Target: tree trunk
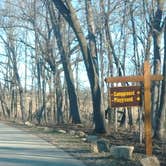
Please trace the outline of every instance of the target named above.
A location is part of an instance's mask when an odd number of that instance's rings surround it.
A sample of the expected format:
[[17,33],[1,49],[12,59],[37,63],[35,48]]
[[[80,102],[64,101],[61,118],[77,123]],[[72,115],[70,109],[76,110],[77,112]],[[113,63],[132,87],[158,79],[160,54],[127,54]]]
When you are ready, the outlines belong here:
[[90,50],[87,44],[87,42],[82,30],[80,23],[72,6],[70,1],[66,1],[66,7],[64,4],[62,1],[63,0],[56,1],[58,0],[53,0],[54,3],[56,7],[66,20],[72,28],[79,42],[80,47],[82,52],[84,61],[88,76],[90,84],[92,96],[93,106],[94,117],[95,127],[95,131],[99,133],[105,133],[106,131],[105,125],[104,122],[104,117],[101,110],[101,94],[100,90],[98,73],[96,69],[95,65],[92,59],[92,54],[91,56]]
[[18,93],[16,89],[15,91],[14,104],[14,117],[17,118],[18,114]]
[[12,111],[10,111],[13,119],[14,115],[14,105],[15,95],[15,91],[13,85],[11,88],[11,104],[10,109]]
[[[11,114],[10,110],[7,104],[4,99],[5,99],[5,98],[2,87],[1,82],[0,85],[0,92],[1,90],[0,97],[1,105],[3,112],[4,117],[7,118],[5,117],[10,118],[10,114]],[[6,115],[7,115],[7,116],[6,117]]]
[[17,83],[19,90],[20,100],[20,104],[22,116],[22,121],[25,122],[26,120],[25,110],[24,103],[24,98],[23,89],[21,83],[20,77],[18,71],[16,57],[15,53],[13,53],[13,67],[14,73]]
[[39,45],[40,43],[38,37],[37,21],[37,1],[35,0],[33,0],[33,22],[32,22],[34,30],[35,36],[35,61],[36,65],[37,85],[38,83],[37,90],[37,96],[36,100],[37,98],[36,105],[37,109],[40,109],[42,106],[42,90],[41,85],[42,87],[41,83],[42,85],[41,80],[41,76],[42,64],[41,59],[39,55],[40,55],[39,52]]
[[[162,20],[163,7],[164,3],[162,0],[158,0],[157,3],[157,9],[155,13],[155,15],[152,21],[152,31],[153,41],[153,45],[154,51],[153,49],[154,57],[153,63],[154,69],[153,73],[156,74],[160,74],[161,72],[161,55],[160,51],[161,39],[162,29],[163,29],[161,24]],[[159,110],[160,96],[160,83],[159,81],[155,81],[152,86],[153,86],[152,90],[152,126],[154,130],[154,132],[156,132],[157,126],[157,115]]]
[[14,44],[12,39],[11,41],[11,39],[13,34],[11,33],[8,34],[7,32],[7,40],[9,41],[5,41],[3,37],[1,35],[1,38],[5,44],[8,52],[8,55],[11,61],[13,69],[14,77],[14,78],[16,81],[16,86],[18,86],[20,98],[20,105],[22,117],[21,117],[23,122],[25,122],[26,118],[25,112],[24,101],[23,89],[20,78],[17,66],[17,60],[16,56],[17,58],[15,42]]
[[61,59],[64,71],[69,96],[70,108],[70,113],[72,118],[72,122],[75,123],[81,123],[79,112],[78,103],[78,101],[74,84],[74,80],[72,75],[72,71],[67,53],[63,39],[60,29],[64,27],[61,26],[61,23],[62,19],[61,18],[57,19],[53,10],[49,9],[52,22],[52,24],[54,28],[54,34],[56,38],[57,42],[57,43],[61,57]]
[[159,109],[156,116],[157,120],[156,118],[156,137],[163,139],[166,138],[166,110],[166,19],[165,17],[164,34],[164,54],[163,71],[163,76],[164,78],[162,82],[161,93],[161,97],[160,97],[161,99]]
[[56,96],[57,111],[57,123],[60,124],[64,122],[63,120],[62,105],[63,101],[62,88],[60,74],[57,70],[56,75],[56,94],[57,98]]
[[136,72],[137,75],[140,74],[140,59],[138,51],[138,43],[137,39],[136,28],[134,16],[134,6],[132,5],[134,5],[131,1],[130,6],[130,19],[132,26],[132,30],[133,44],[133,55],[134,53],[133,58],[135,64]]
[[53,93],[54,91],[53,96],[53,112],[54,118],[54,122],[57,123],[57,107],[56,103],[57,101],[56,100],[57,96],[55,92],[56,92],[56,79],[55,72],[53,72]]
[[31,123],[32,121],[32,99],[30,99],[29,104],[29,110],[28,113],[29,111],[28,118],[28,119]]
[[43,63],[42,74],[42,102],[44,114],[44,120],[46,125],[48,122],[47,112],[46,105],[46,82],[45,71],[45,67],[43,66],[45,66]]

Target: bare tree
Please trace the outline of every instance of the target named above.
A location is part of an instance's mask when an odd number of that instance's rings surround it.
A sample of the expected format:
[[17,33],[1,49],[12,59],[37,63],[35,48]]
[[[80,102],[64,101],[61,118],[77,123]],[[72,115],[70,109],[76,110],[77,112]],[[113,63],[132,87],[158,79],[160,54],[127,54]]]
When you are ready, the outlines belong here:
[[59,15],[59,20],[57,17],[53,9],[49,8],[51,19],[54,31],[54,34],[56,38],[57,42],[57,43],[61,57],[61,59],[63,66],[65,77],[67,85],[68,92],[70,105],[70,113],[72,120],[73,123],[79,123],[81,122],[79,113],[78,102],[77,96],[74,84],[74,80],[72,74],[72,72],[68,56],[67,51],[67,49],[61,32],[61,28],[63,30],[62,18]]
[[156,131],[156,135],[158,138],[165,139],[166,125],[166,101],[165,103],[166,99],[166,18],[165,16],[164,23],[164,54],[163,69],[163,73],[164,79],[163,79],[161,88],[162,90],[160,98],[161,98],[159,107],[156,117],[157,115],[156,120],[156,125],[157,123]]
[[8,32],[6,33],[8,37],[8,41],[5,41],[1,35],[1,38],[5,44],[7,48],[8,54],[12,64],[14,76],[14,80],[16,80],[16,85],[18,86],[20,98],[20,104],[22,116],[22,121],[25,122],[26,120],[25,109],[24,104],[24,100],[23,89],[20,78],[17,65],[17,56],[16,47],[13,41],[14,41],[13,35],[10,31],[8,34]]
[[[153,38],[153,53],[154,57],[153,62],[154,69],[153,73],[156,74],[160,74],[161,72],[161,36],[163,31],[164,23],[163,24],[162,19],[163,11],[164,1],[160,0],[159,0],[155,3],[157,3],[157,8],[151,21],[152,34]],[[158,81],[157,83],[157,81],[153,83],[152,107],[153,128],[156,133],[157,122],[156,119],[158,118],[158,114],[160,101],[160,82]]]
[[98,72],[96,69],[98,68],[97,64],[94,63],[90,50],[85,37],[82,30],[80,23],[78,19],[75,11],[70,1],[65,1],[65,4],[63,1],[59,0],[60,1],[54,0],[53,1],[56,7],[66,20],[72,28],[75,33],[81,49],[83,57],[87,72],[91,88],[92,97],[93,103],[94,119],[95,125],[95,131],[101,133],[107,132],[106,131],[105,125],[104,123],[104,119],[102,114],[101,105],[101,95],[99,83],[99,79]]

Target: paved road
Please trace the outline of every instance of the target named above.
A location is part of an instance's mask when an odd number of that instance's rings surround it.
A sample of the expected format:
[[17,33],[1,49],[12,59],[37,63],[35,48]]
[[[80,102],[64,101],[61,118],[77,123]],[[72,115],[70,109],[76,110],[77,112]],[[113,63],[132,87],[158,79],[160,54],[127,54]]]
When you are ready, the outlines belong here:
[[85,166],[81,161],[74,159],[65,152],[62,150],[50,144],[38,137],[29,133],[9,126],[4,124],[0,123],[0,166]]

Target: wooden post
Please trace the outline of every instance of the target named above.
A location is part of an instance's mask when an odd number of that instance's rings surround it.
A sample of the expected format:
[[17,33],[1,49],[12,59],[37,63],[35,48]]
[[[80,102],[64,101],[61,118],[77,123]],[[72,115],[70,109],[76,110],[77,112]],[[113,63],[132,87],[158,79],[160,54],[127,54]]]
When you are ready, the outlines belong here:
[[151,123],[151,94],[150,89],[151,85],[150,74],[150,64],[146,61],[145,60],[144,67],[144,100],[145,122],[145,141],[146,149],[146,153],[148,156],[152,155],[152,131],[151,133],[152,128]]
[[140,144],[142,144],[143,134],[142,120],[142,111],[139,107],[138,113],[139,111],[139,136]]
[[[108,83],[129,82],[143,82],[144,84],[144,101],[145,119],[145,141],[146,151],[146,155],[151,156],[152,154],[152,133],[151,116],[151,90],[150,92],[151,85],[151,81],[159,81],[163,79],[163,76],[161,75],[151,75],[150,72],[150,65],[148,61],[145,61],[144,64],[144,75],[134,76],[115,77],[109,77],[104,80]],[[141,138],[140,140],[142,141]]]
[[127,121],[128,117],[127,119],[128,114],[128,110],[129,109],[125,108],[125,127],[127,130],[128,124],[128,119]]
[[117,126],[118,120],[117,109],[115,109],[115,132],[117,132]]

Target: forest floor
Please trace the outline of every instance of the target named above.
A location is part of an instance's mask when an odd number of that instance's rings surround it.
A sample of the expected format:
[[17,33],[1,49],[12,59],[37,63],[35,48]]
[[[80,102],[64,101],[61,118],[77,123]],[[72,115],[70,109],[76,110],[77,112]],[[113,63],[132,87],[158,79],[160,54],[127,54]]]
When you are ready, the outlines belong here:
[[[87,166],[99,166],[103,165],[112,166],[137,166],[136,162],[135,161],[141,159],[139,158],[145,157],[145,146],[144,142],[140,145],[138,135],[132,132],[125,130],[119,129],[117,133],[113,132],[111,134],[107,135],[98,135],[98,137],[103,137],[109,140],[111,145],[125,145],[134,146],[134,151],[133,160],[129,161],[111,159],[111,157],[109,153],[95,153],[90,150],[90,144],[84,141],[80,138],[75,136],[68,133],[71,130],[78,131],[82,131],[86,133],[87,134],[94,134],[92,129],[84,128],[83,126],[75,125],[66,125],[56,126],[58,125],[53,126],[51,125],[51,129],[55,129],[53,130],[47,130],[50,126],[44,127],[46,126],[34,126],[28,127],[25,125],[19,123],[13,122],[7,122],[7,125],[8,124],[21,129],[32,133],[36,135],[50,143],[62,149],[67,152],[75,158],[76,158],[83,161]],[[153,140],[153,155],[154,155],[159,159],[161,166],[165,166],[166,164],[166,142],[165,142],[158,140]],[[68,131],[65,133],[61,133],[56,131],[61,130]]]

